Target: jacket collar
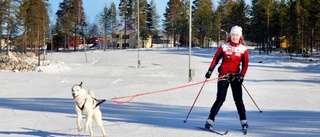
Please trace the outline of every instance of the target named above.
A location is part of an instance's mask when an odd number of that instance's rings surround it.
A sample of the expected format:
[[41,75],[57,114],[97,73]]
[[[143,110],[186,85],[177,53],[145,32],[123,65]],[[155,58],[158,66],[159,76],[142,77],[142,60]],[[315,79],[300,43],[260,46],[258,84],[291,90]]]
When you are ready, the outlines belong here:
[[239,43],[235,43],[231,41],[230,40],[230,45],[234,47],[237,47],[241,44]]

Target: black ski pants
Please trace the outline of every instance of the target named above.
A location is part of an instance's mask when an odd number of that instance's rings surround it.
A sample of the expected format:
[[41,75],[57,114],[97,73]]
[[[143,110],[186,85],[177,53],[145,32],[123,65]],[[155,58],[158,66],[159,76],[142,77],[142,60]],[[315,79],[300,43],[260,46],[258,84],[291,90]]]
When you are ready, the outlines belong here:
[[208,118],[214,121],[215,119],[215,117],[223,104],[226,98],[227,92],[229,85],[231,85],[232,93],[235,104],[236,105],[240,120],[246,120],[246,112],[245,107],[243,103],[242,94],[242,82],[236,82],[238,81],[230,82],[226,79],[220,79],[219,81],[218,79],[217,90],[216,100],[214,103],[210,111],[210,114]]

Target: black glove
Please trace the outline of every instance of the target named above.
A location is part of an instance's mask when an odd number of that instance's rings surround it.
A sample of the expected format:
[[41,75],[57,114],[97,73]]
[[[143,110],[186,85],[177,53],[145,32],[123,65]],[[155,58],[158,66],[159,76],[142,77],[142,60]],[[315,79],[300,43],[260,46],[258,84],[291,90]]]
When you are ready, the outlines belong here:
[[237,73],[235,75],[234,73],[231,77],[230,81],[233,82],[237,82],[242,83],[244,79],[244,76],[240,75],[242,74]]
[[206,74],[205,73],[205,78],[209,79],[212,73],[212,71],[208,70]]

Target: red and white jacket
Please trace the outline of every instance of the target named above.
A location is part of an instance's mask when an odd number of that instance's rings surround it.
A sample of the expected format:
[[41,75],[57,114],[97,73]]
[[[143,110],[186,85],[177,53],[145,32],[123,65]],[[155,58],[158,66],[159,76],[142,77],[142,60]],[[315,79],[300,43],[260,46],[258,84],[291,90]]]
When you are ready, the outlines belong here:
[[[246,46],[243,45],[238,43],[228,42],[224,44],[220,46],[215,55],[208,70],[213,71],[216,66],[220,60],[221,58],[222,60],[222,62],[219,68],[218,67],[218,72],[223,75],[229,74],[240,73],[244,77],[247,71],[249,59],[248,55],[248,51],[246,47]],[[240,62],[241,64],[241,70],[240,67]]]

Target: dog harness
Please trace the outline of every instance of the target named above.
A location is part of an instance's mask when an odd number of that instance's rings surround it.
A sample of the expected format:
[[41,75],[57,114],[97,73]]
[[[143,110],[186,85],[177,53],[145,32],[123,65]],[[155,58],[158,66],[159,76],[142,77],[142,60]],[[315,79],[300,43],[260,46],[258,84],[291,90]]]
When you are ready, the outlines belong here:
[[[101,104],[106,101],[105,99],[99,100],[95,98],[92,97],[93,101],[92,103],[93,105],[95,100],[97,102],[94,108],[92,109],[94,109]],[[87,100],[88,99],[85,99],[83,105],[80,107],[78,103],[77,104],[78,108],[82,111],[83,111],[85,104]]]
[[82,111],[83,111],[85,104],[87,99],[85,99],[83,104],[80,108],[79,103],[77,103],[78,108]]

